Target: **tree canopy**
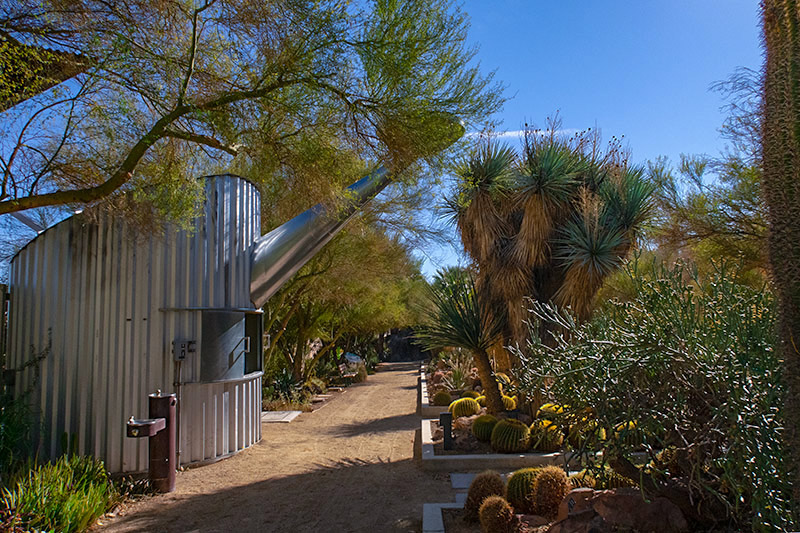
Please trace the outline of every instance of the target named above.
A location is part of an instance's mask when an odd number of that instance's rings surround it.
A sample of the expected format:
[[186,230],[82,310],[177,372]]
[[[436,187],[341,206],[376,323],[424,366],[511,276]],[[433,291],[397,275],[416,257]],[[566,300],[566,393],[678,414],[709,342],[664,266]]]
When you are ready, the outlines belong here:
[[[227,170],[245,161],[261,170],[284,172],[291,163],[296,138],[337,138],[337,150],[352,152],[363,160],[385,160],[398,170],[421,155],[431,157],[431,149],[449,126],[431,118],[446,114],[471,123],[481,121],[500,105],[499,88],[471,62],[475,51],[464,45],[468,21],[457,5],[430,0],[409,2],[386,0],[354,4],[339,1],[283,0],[129,1],[25,0],[0,3],[0,34],[38,53],[34,61],[17,61],[17,69],[30,68],[29,77],[56,70],[47,64],[68,57],[78,58],[82,71],[69,81],[34,95],[4,112],[0,144],[0,214],[41,206],[91,204],[136,190],[135,200],[156,206],[167,215],[179,215],[194,205],[197,192],[190,179],[204,172]],[[4,63],[9,63],[8,51],[20,47],[0,47]]]

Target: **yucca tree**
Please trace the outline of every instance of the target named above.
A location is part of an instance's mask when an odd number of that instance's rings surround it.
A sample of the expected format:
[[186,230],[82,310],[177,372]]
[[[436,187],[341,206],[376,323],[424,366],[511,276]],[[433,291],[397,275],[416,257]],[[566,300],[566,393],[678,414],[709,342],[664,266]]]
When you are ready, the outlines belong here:
[[430,287],[429,294],[431,306],[425,313],[424,325],[417,330],[416,338],[426,349],[434,349],[444,347],[457,347],[467,350],[472,354],[486,398],[487,411],[496,415],[504,410],[501,394],[494,376],[488,351],[501,337],[503,328],[497,314],[491,311],[490,304],[481,298],[475,286],[475,281],[471,273],[462,269],[452,268],[439,272]]
[[651,209],[652,184],[644,178],[642,169],[628,165],[619,141],[613,139],[605,151],[600,149],[597,135],[590,131],[567,137],[558,134],[559,122],[554,121],[546,133],[533,129],[526,131],[519,156],[513,149],[488,141],[478,146],[472,156],[457,166],[456,174],[458,181],[456,192],[446,203],[458,228],[465,249],[477,268],[476,284],[481,297],[488,301],[504,327],[502,343],[509,344],[521,340],[526,333],[524,299],[529,298],[571,308],[580,319],[589,317],[593,299],[606,277],[618,268],[639,237],[639,232]]

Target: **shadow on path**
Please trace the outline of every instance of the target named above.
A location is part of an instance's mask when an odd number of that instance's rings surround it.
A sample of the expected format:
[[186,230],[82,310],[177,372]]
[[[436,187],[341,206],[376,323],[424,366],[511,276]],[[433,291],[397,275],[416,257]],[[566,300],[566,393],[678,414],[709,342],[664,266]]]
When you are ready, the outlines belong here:
[[401,431],[412,431],[419,429],[420,417],[415,414],[408,414],[376,419],[362,423],[356,423],[339,426],[332,428],[329,434],[341,437],[351,437],[372,434]]
[[[198,530],[204,532],[256,531],[267,532],[412,532],[421,530],[421,507],[423,502],[440,500],[448,494],[447,474],[434,475],[422,473],[411,459],[394,462],[367,462],[359,460],[342,459],[332,465],[316,465],[312,472],[271,479],[207,494],[167,496],[163,506],[119,518],[113,526],[113,531],[143,531],[183,533]],[[376,506],[376,494],[380,496],[380,504]]]

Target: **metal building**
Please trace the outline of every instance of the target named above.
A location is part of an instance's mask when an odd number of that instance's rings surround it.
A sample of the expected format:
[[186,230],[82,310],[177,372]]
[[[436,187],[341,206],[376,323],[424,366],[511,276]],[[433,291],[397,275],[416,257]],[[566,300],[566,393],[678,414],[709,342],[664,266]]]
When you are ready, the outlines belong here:
[[122,220],[110,218],[96,225],[77,214],[44,231],[19,252],[11,262],[9,324],[8,367],[16,370],[15,395],[26,395],[42,422],[36,433],[41,452],[47,459],[59,455],[64,442],[76,441],[78,451],[102,458],[111,472],[143,471],[148,467],[147,439],[131,439],[124,436],[127,417],[147,413],[147,395],[157,389],[178,394],[180,409],[178,444],[180,464],[218,459],[252,445],[261,438],[261,316],[250,300],[251,250],[260,233],[260,198],[256,187],[240,177],[228,175],[205,178],[205,207],[190,231],[170,229],[163,235],[144,238]]

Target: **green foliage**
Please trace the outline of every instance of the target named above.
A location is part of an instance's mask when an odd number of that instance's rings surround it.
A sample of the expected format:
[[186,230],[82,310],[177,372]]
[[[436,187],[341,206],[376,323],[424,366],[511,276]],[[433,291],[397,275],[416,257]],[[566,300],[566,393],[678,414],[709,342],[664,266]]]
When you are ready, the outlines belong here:
[[505,492],[505,484],[500,474],[494,471],[488,470],[478,474],[473,480],[470,485],[464,507],[465,515],[466,520],[474,522],[478,521],[479,517],[479,510],[485,499],[491,496],[503,496]]
[[543,516],[550,518],[554,518],[558,511],[559,506],[569,490],[570,485],[564,470],[556,466],[547,466],[542,468],[534,480],[533,484],[532,495],[534,506],[534,513]]
[[11,511],[11,523],[18,526],[63,532],[77,532],[86,530],[117,501],[117,495],[101,461],[88,457],[64,456],[54,463],[31,468],[22,474],[12,487],[3,489],[2,498],[2,505]]
[[481,526],[481,531],[485,533],[517,533],[519,530],[519,525],[513,509],[509,503],[503,496],[489,496],[482,503],[479,510],[479,519]]
[[[640,276],[638,261],[632,261],[626,269],[634,290],[632,300],[610,302],[589,322],[579,325],[572,316],[551,306],[534,303],[530,307],[535,318],[558,325],[549,345],[540,341],[535,330],[526,354],[520,354],[525,363],[520,385],[530,390],[539,390],[547,384],[554,398],[568,399],[575,412],[594,412],[599,427],[615,429],[621,424],[619,438],[600,439],[598,431],[586,436],[582,451],[587,461],[593,461],[593,452],[603,449],[605,458],[628,458],[639,445],[652,457],[667,446],[674,446],[686,462],[686,482],[696,498],[706,499],[710,509],[720,505],[734,526],[761,529],[768,523],[782,523],[789,491],[782,474],[786,465],[782,439],[784,423],[779,410],[785,394],[775,344],[773,300],[770,292],[740,284],[724,264],[706,277],[700,277],[696,269],[684,264],[649,268],[656,276]],[[635,420],[635,428],[623,426]],[[632,432],[637,439],[627,439]]]
[[487,413],[476,418],[472,423],[471,430],[476,439],[482,442],[489,442],[495,425],[497,424],[497,418]]
[[508,477],[506,491],[506,496],[509,502],[518,513],[530,514],[534,512],[533,488],[535,480],[541,470],[541,467],[531,467],[517,470]]
[[449,392],[445,390],[440,390],[434,395],[433,400],[433,405],[438,406],[449,406],[452,400],[451,396]]
[[558,451],[563,443],[563,435],[558,426],[550,420],[543,419],[534,421],[531,427],[531,438],[532,448],[538,452],[547,453],[552,453]]
[[491,446],[494,451],[501,453],[520,453],[526,451],[530,445],[530,431],[527,425],[518,420],[512,419],[502,419],[497,422],[492,431],[491,438]]
[[449,405],[448,410],[453,416],[455,418],[471,416],[476,414],[480,411],[480,407],[476,400],[469,398],[461,398],[454,401]]
[[9,395],[0,395],[0,486],[5,485],[6,478],[16,470],[32,453],[31,445],[32,439],[31,430],[33,429],[34,417],[23,396],[15,400]]

